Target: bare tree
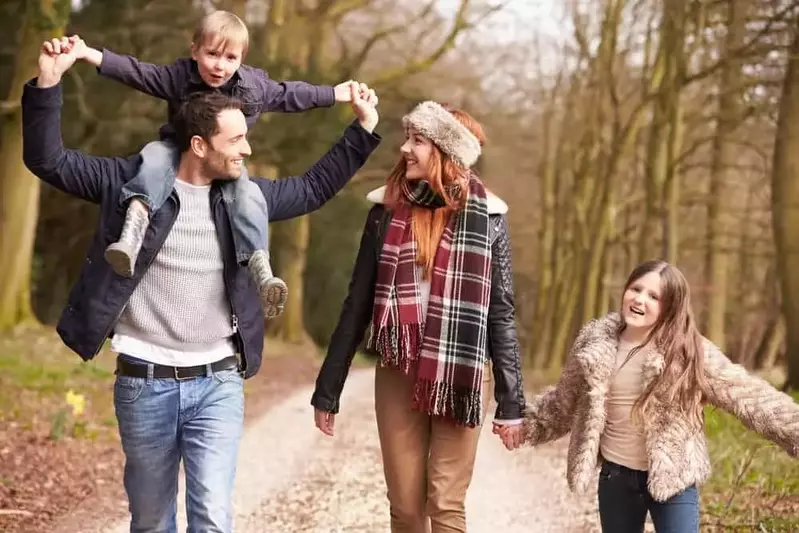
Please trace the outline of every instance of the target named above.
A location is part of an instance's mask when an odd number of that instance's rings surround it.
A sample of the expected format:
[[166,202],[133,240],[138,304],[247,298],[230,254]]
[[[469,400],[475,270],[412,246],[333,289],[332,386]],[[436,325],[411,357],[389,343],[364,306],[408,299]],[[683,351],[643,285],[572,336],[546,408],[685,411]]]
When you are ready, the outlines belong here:
[[788,375],[786,386],[795,389],[799,388],[799,307],[799,216],[799,34],[797,33],[791,47],[787,72],[783,85],[782,99],[780,105],[774,154],[772,185],[773,226],[777,252],[777,263],[782,292],[782,307],[786,328]]
[[24,9],[21,13],[17,51],[9,92],[0,108],[0,118],[2,125],[0,132],[0,331],[34,319],[31,305],[30,290],[33,246],[38,213],[39,191],[39,180],[27,171],[23,163],[21,130],[22,118],[20,102],[24,84],[36,74],[38,53],[42,42],[48,38],[62,34],[70,9],[70,0],[31,0],[23,3]]

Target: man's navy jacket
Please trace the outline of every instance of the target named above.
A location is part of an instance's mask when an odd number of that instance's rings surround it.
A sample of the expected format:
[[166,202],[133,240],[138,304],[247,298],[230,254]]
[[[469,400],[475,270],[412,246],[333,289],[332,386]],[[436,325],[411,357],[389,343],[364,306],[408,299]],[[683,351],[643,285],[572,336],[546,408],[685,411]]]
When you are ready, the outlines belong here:
[[[180,202],[174,191],[165,204],[152,216],[135,268],[135,276],[129,279],[115,274],[103,257],[105,248],[119,237],[124,219],[126,207],[119,202],[121,186],[134,176],[140,163],[140,156],[122,157],[96,157],[64,148],[61,133],[62,87],[38,88],[34,79],[25,86],[22,101],[23,123],[23,159],[30,171],[47,183],[71,195],[100,205],[100,214],[95,232],[77,282],[72,289],[56,330],[65,344],[86,360],[93,359],[112,332],[117,319],[163,244],[179,212]],[[329,151],[303,175],[279,180],[252,178],[261,190],[266,200],[271,220],[275,221],[303,215],[319,208],[342,188],[362,165],[379,143],[379,136],[370,133],[354,122]],[[224,277],[232,314],[232,324],[237,325],[236,342],[242,356],[246,377],[252,377],[260,368],[264,337],[264,317],[256,287],[245,267],[236,263],[229,222],[219,185],[215,183],[211,191],[212,212],[224,259]]]

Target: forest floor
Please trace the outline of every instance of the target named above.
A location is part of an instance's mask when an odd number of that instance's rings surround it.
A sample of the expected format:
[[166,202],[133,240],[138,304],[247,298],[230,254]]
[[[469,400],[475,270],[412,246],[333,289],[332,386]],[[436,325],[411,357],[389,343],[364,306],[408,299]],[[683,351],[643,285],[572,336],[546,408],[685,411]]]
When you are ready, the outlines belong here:
[[[112,405],[113,354],[102,352],[94,362],[81,363],[48,328],[29,328],[0,339],[0,530],[9,533],[126,532],[127,505],[121,479],[123,462]],[[313,426],[310,396],[320,359],[317,348],[285,344],[269,339],[261,372],[246,383],[246,426],[240,452],[235,501],[236,530],[242,532],[280,532],[388,531],[388,511],[372,405],[373,370],[361,364],[350,374],[334,439],[324,436]],[[565,483],[566,440],[508,453],[487,426],[482,433],[473,482],[467,500],[469,532],[598,532],[595,496],[570,494]],[[702,531],[743,531],[778,532],[799,531],[799,463],[741,426],[728,414],[708,410],[707,426],[715,474],[702,490]],[[532,375],[527,380],[528,388],[541,386]]]

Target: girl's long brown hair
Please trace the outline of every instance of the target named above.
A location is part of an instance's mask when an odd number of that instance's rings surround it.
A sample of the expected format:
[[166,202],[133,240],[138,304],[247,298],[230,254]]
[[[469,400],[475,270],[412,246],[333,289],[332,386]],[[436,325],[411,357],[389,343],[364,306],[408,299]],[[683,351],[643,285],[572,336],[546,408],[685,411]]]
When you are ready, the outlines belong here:
[[660,260],[653,260],[641,264],[632,271],[625,285],[624,292],[634,283],[648,273],[657,272],[661,275],[660,313],[643,346],[651,343],[664,355],[664,368],[661,374],[649,385],[633,407],[633,416],[644,417],[651,406],[650,402],[654,394],[670,403],[686,417],[697,428],[701,428],[703,421],[702,393],[707,387],[704,371],[704,357],[703,338],[696,326],[691,307],[689,286],[684,276],[675,266]]
[[[435,255],[441,237],[452,213],[463,208],[468,194],[461,194],[455,199],[446,190],[446,186],[459,182],[462,192],[468,193],[468,180],[470,171],[458,165],[434,144],[427,170],[427,180],[433,189],[445,199],[446,206],[434,209],[411,205],[412,229],[417,248],[417,264],[423,267],[424,278],[428,280],[432,272]],[[402,191],[402,185],[406,178],[406,161],[404,157],[400,157],[387,178],[385,197],[385,204],[391,210],[408,202]],[[442,104],[445,108],[479,140],[481,146],[485,143],[486,137],[481,124],[465,111]]]

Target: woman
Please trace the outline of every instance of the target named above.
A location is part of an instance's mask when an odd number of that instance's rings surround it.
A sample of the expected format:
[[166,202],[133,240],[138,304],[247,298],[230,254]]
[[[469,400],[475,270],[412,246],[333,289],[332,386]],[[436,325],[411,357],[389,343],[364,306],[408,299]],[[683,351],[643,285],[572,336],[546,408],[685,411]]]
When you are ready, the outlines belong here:
[[597,466],[601,466],[598,489],[600,518],[604,533],[642,532],[648,511],[658,533],[699,531],[698,486],[707,479],[711,469],[704,432],[703,406],[705,402],[735,414],[744,424],[785,449],[792,456],[799,454],[799,405],[761,379],[748,375],[743,367],[731,363],[720,350],[699,333],[692,316],[688,283],[677,268],[662,261],[649,261],[637,267],[626,282],[620,310],[585,325],[577,337],[558,384],[530,402],[524,428],[524,442],[535,445],[562,437],[571,431],[568,458],[567,479],[572,490],[583,491],[592,484]]
[[349,290],[312,398],[317,428],[331,436],[341,393],[353,355],[366,330],[371,325],[367,349],[380,357],[375,379],[375,407],[390,508],[392,532],[465,532],[465,497],[471,479],[478,439],[491,383],[489,362],[493,363],[497,408],[494,424],[508,424],[507,442],[520,442],[524,403],[518,342],[515,327],[509,239],[504,202],[487,191],[479,178],[469,170],[478,158],[485,138],[481,126],[467,113],[425,101],[402,120],[407,133],[400,158],[383,187],[367,195],[375,204],[367,218]]

